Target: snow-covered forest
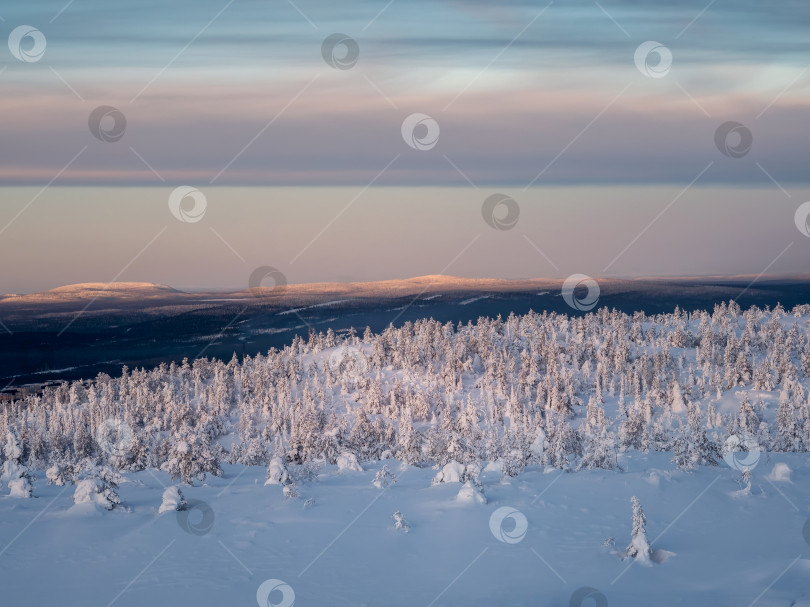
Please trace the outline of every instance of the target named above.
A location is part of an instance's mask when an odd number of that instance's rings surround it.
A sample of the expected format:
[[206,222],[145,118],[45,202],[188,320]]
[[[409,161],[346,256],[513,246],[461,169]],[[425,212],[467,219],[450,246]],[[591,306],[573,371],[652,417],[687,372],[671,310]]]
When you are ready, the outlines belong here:
[[100,375],[93,381],[68,383],[2,407],[0,434],[4,438],[2,479],[14,495],[29,496],[36,471],[45,471],[48,482],[62,486],[91,478],[102,494],[117,472],[159,468],[188,484],[221,474],[223,464],[269,465],[268,473],[288,485],[318,463],[394,459],[419,467],[457,465],[474,485],[481,466],[499,461],[503,475],[513,477],[534,463],[569,471],[620,468],[619,456],[632,450],[670,452],[673,465],[683,469],[720,464],[729,445],[741,451],[800,452],[810,450],[810,407],[804,381],[810,374],[810,307],[741,310],[733,301],[709,312],[628,315],[605,309],[583,316],[533,313],[454,326],[427,319],[374,334],[312,333],[308,341],[298,338],[282,350],[230,362],[202,359],[149,369],[124,370],[119,378]]

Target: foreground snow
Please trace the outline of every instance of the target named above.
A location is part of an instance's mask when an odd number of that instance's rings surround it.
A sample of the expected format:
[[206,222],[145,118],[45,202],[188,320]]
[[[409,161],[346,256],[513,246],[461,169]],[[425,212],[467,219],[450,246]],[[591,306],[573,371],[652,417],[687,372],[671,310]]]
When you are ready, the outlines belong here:
[[[669,454],[635,454],[619,457],[625,472],[599,471],[564,472],[533,466],[505,482],[494,465],[480,475],[487,504],[458,500],[461,482],[432,484],[436,469],[404,467],[393,461],[363,463],[363,472],[338,471],[337,466],[324,466],[315,480],[298,484],[299,498],[285,499],[280,486],[264,486],[267,468],[225,465],[223,478],[209,477],[202,486],[180,485],[189,509],[158,514],[169,479],[167,473],[150,470],[123,474],[118,490],[123,506],[109,512],[93,503],[73,504],[74,487],[48,486],[40,473],[34,480],[34,499],[0,498],[0,586],[3,605],[212,605],[255,605],[257,591],[275,587],[264,605],[288,605],[292,591],[296,605],[364,606],[459,605],[566,605],[580,588],[589,587],[604,595],[608,605],[732,605],[785,606],[810,602],[810,549],[802,533],[810,512],[810,466],[804,454],[764,454],[752,474],[751,492],[739,496],[739,472],[727,467],[701,467],[691,472],[672,470]],[[651,548],[674,553],[665,562],[644,568],[630,559],[622,561],[604,539],[612,537],[620,548],[630,543],[632,495],[644,505]],[[526,517],[525,535],[510,534],[516,519],[504,518],[502,541],[489,529],[492,514],[504,506]],[[373,479],[385,463],[398,480],[382,490],[373,486]],[[409,532],[395,529],[392,515],[398,511],[410,523]],[[783,463],[789,467],[792,481],[786,481]]]

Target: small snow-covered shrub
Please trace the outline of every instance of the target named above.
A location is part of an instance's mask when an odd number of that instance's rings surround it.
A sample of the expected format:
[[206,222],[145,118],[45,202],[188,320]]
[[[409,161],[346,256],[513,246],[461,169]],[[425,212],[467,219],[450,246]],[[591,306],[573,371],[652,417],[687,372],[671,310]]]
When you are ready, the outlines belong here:
[[392,473],[387,465],[384,465],[377,473],[372,483],[374,486],[380,489],[384,489],[392,484],[397,482],[397,477]]
[[46,470],[46,478],[48,479],[48,483],[58,486],[63,486],[72,482],[73,478],[72,466],[64,466],[59,464],[55,464]]
[[518,450],[513,450],[503,458],[502,472],[504,477],[515,477],[525,468],[525,460],[522,453]]
[[159,514],[162,514],[166,512],[181,511],[185,509],[188,504],[178,486],[171,486],[166,488],[162,496],[162,503],[159,509]]
[[449,461],[439,472],[432,481],[433,485],[444,483],[461,483],[465,470],[465,466],[457,461]]
[[767,478],[773,482],[791,482],[791,470],[789,466],[782,462],[777,462],[774,466]]
[[402,531],[405,533],[408,533],[410,529],[410,525],[404,517],[400,511],[396,511],[392,516],[394,523],[394,529]]
[[470,481],[466,481],[457,494],[457,501],[464,503],[481,504],[486,504],[487,500],[481,490]]
[[32,495],[32,486],[28,476],[22,476],[22,477],[9,481],[8,485],[10,490],[9,497],[22,498],[30,498]]
[[301,464],[293,466],[288,469],[288,474],[293,481],[297,483],[306,483],[315,481],[320,472],[321,466],[319,462],[312,462],[308,461]]
[[362,472],[363,470],[358,462],[357,458],[352,452],[345,451],[339,455],[336,460],[339,471],[351,471]]
[[93,503],[108,510],[112,510],[121,504],[120,498],[115,490],[117,487],[114,474],[107,470],[103,470],[98,474],[82,480],[77,483],[73,498],[75,504]]
[[298,498],[300,495],[298,491],[296,483],[294,481],[290,481],[283,487],[282,491],[285,498],[290,499]]
[[272,458],[268,466],[265,485],[284,485],[288,483],[290,479],[285,462],[281,457],[276,456]]

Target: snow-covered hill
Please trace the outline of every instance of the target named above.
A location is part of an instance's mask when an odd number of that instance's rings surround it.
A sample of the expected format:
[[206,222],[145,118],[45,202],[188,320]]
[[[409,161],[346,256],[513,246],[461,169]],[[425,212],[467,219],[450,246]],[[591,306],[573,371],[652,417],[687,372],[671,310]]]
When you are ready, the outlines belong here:
[[18,294],[11,294],[0,297],[0,303],[24,303],[29,304],[55,302],[66,302],[90,300],[101,298],[145,299],[175,295],[181,292],[165,285],[137,282],[115,282],[111,283],[80,283],[59,287],[39,293],[22,295]]

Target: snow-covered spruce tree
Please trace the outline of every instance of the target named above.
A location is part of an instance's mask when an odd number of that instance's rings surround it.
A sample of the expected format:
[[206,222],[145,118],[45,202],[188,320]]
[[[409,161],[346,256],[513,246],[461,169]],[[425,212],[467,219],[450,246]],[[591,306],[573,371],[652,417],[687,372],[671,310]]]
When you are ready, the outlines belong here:
[[[796,389],[791,382],[787,382],[787,384],[781,392],[779,400],[779,406],[777,414],[777,427],[776,431],[777,435],[776,439],[779,450],[789,452],[798,452],[802,450],[802,433],[797,413],[799,408],[795,394]],[[800,384],[797,390],[801,390]],[[794,391],[790,391],[792,387]]]
[[623,420],[619,423],[618,438],[619,445],[622,450],[633,449],[641,451],[646,450],[647,442],[647,428],[643,410],[639,402],[635,400],[627,411],[627,418]]
[[568,471],[571,466],[571,459],[582,455],[582,450],[581,437],[570,425],[567,420],[562,417],[555,423],[550,419],[548,423],[549,439],[549,447],[545,452],[546,463],[562,470]]
[[578,465],[577,470],[588,469],[600,469],[613,470],[617,468],[617,460],[616,443],[614,434],[603,427],[598,435],[596,434],[586,437],[582,457]]
[[721,458],[720,447],[709,438],[703,424],[698,403],[689,403],[688,424],[682,427],[680,436],[674,441],[674,455],[672,461],[677,464],[678,468],[689,470],[701,465],[710,466],[717,466]]
[[172,438],[168,462],[163,465],[163,469],[171,475],[172,480],[179,479],[188,484],[193,485],[194,480],[204,481],[207,472],[217,477],[222,475],[218,454],[212,446],[208,435],[185,426]]
[[9,430],[6,436],[6,443],[4,447],[4,452],[6,460],[3,464],[3,472],[0,480],[8,483],[9,493],[10,497],[25,498],[30,498],[32,495],[32,489],[31,478],[27,466],[22,465],[21,460],[23,451],[15,434]]
[[15,433],[10,430],[7,430],[5,444],[3,448],[5,459],[3,463],[3,471],[0,477],[0,481],[8,482],[22,477],[28,472],[28,468],[22,464],[21,459],[22,459],[23,451]]
[[646,516],[638,498],[634,495],[631,499],[632,507],[632,535],[630,543],[626,550],[626,555],[643,564],[650,564],[651,561],[652,551],[646,536]]
[[397,458],[406,463],[412,465],[418,464],[421,460],[421,447],[418,434],[413,426],[412,419],[413,416],[410,408],[405,408],[399,420],[397,451]]

